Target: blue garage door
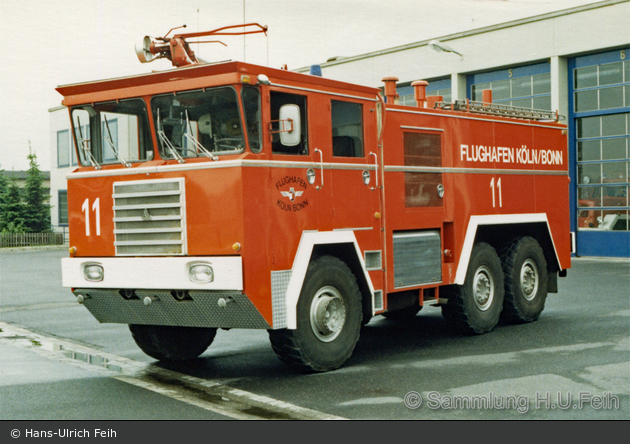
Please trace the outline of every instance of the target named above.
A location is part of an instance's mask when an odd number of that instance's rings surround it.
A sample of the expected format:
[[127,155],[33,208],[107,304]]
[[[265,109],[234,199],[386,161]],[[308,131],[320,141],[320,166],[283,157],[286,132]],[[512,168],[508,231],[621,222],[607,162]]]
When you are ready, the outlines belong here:
[[572,166],[572,227],[577,230],[577,255],[582,256],[601,256],[630,257],[630,205],[628,201],[630,153],[630,48],[575,58],[570,61],[569,78],[570,105],[569,125],[570,149],[575,162]]

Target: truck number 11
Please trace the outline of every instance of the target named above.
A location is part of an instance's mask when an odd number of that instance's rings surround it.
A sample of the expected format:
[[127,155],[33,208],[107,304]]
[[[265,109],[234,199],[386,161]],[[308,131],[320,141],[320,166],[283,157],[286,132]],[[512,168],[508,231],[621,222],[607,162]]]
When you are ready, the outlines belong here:
[[496,207],[496,202],[495,193],[498,194],[499,207],[502,207],[502,201],[501,182],[501,178],[498,179],[496,183],[496,193],[495,190],[495,180],[494,176],[491,180],[490,185],[492,192],[492,201],[493,207]]
[[[86,198],[82,206],[82,210],[85,214],[85,226],[86,236],[90,236],[90,219],[89,215],[90,211],[89,202],[89,198]],[[101,232],[100,231],[100,202],[99,198],[96,198],[92,206],[92,211],[95,212],[96,228],[96,235],[100,236]]]

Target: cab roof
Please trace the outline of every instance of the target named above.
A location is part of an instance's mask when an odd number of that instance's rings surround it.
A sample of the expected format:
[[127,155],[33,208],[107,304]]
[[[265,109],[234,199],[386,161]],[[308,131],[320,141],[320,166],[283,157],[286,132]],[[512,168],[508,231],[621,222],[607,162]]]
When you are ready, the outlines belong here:
[[63,85],[55,89],[64,97],[63,104],[67,106],[150,95],[247,82],[246,76],[253,85],[260,73],[266,75],[273,84],[281,84],[331,92],[351,94],[373,98],[380,92],[378,88],[368,87],[315,76],[239,62],[221,62],[223,63],[196,65],[162,71],[117,78]]

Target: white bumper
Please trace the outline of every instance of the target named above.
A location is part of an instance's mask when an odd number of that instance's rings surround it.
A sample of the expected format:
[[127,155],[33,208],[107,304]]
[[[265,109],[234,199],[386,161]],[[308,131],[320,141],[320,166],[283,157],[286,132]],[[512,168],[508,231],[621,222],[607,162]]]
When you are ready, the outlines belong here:
[[[132,258],[118,257],[98,258],[85,258],[62,258],[62,282],[64,287],[79,288],[144,289],[210,290],[232,290],[239,291],[243,290],[243,284],[242,261],[241,257],[196,257]],[[189,274],[190,263],[205,262],[213,268],[214,278],[212,282],[204,283],[196,283],[191,280]],[[103,279],[97,282],[87,280],[84,275],[85,264],[99,263],[103,268],[104,272]]]

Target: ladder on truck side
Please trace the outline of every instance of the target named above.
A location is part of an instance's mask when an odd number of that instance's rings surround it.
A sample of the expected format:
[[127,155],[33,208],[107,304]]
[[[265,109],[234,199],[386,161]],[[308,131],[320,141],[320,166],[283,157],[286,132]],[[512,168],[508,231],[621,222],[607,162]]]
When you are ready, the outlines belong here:
[[457,100],[452,103],[442,102],[436,102],[435,107],[440,109],[466,112],[523,119],[543,121],[552,121],[557,122],[564,119],[564,116],[559,115],[557,111],[544,110],[491,103],[473,101],[466,99],[464,100]]

